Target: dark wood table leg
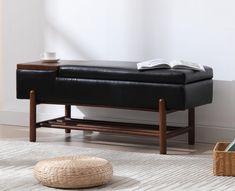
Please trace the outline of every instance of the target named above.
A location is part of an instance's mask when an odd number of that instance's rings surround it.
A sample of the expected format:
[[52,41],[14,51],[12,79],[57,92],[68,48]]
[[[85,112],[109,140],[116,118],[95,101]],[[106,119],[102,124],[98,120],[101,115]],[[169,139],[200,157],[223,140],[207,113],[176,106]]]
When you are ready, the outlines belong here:
[[[71,118],[71,105],[65,105],[65,117],[70,118]],[[71,133],[71,129],[65,129],[65,133]]]
[[165,101],[162,99],[160,99],[159,102],[159,117],[160,117],[159,121],[159,125],[160,141],[160,154],[166,154],[167,150],[167,146],[166,133],[166,108]]
[[188,109],[188,125],[189,129],[188,136],[188,144],[190,145],[194,145],[195,143],[195,108],[190,108],[192,109]]
[[30,142],[36,142],[36,94],[34,90],[31,90],[30,93],[30,125],[29,132]]

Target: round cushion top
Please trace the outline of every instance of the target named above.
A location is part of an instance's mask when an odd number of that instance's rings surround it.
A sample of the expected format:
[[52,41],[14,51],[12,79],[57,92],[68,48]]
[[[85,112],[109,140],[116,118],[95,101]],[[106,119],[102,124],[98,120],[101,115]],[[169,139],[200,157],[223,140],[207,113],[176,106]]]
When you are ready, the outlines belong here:
[[60,188],[81,188],[92,187],[101,185],[105,184],[111,180],[113,173],[112,166],[110,162],[104,159],[96,157],[82,156],[67,156],[65,157],[61,157],[53,158],[41,161],[36,164],[33,170],[35,178],[41,183],[46,186]]

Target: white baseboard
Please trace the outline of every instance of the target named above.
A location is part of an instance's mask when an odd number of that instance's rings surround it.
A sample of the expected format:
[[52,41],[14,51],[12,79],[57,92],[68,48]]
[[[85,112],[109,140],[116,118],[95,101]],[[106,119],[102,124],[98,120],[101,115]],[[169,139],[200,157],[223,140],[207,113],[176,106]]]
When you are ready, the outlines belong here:
[[[210,125],[202,125],[196,124],[196,141],[199,142],[209,143],[213,143],[221,141],[230,141],[234,139],[235,132],[235,128]],[[0,111],[0,124],[11,125],[23,126],[28,127],[29,121],[29,114],[26,112],[3,111],[2,111]],[[124,122],[139,123],[143,122],[143,119],[139,118],[131,118],[127,116],[123,117],[107,117],[96,115],[91,115],[90,114],[89,119],[99,120],[118,121]],[[41,114],[37,114],[37,118],[39,121],[45,119],[53,118],[54,117],[58,117],[58,113],[53,114],[49,113],[39,113]],[[171,125],[176,126],[184,126],[187,124],[177,122],[171,119],[171,121],[167,124]],[[156,122],[152,120],[147,120],[143,123],[151,124],[155,124]],[[178,139],[186,139],[186,135],[182,135],[177,138]],[[84,117],[83,116],[77,116],[75,117],[82,118]]]

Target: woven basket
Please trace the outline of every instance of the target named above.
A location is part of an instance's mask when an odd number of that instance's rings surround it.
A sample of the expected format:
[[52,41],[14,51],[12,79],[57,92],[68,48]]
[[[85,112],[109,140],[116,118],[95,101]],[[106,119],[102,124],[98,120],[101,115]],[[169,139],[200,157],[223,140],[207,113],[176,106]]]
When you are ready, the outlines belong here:
[[61,157],[44,160],[37,163],[33,169],[34,175],[37,180],[42,184],[49,187],[62,188],[84,188],[97,186],[102,185],[107,183],[112,179],[113,171],[111,163],[107,160],[95,157],[79,156],[69,156],[67,157]]
[[213,174],[217,176],[235,176],[235,152],[233,151],[224,152],[225,149],[229,144],[230,143],[217,143],[213,151]]

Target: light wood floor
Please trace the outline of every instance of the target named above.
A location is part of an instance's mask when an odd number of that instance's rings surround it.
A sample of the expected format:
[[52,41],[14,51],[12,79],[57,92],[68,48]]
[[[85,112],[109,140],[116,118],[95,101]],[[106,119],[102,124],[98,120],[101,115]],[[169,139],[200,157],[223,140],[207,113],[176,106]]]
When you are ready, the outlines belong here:
[[[127,135],[122,135],[98,133],[93,133],[92,135],[88,135],[84,136],[82,131],[72,131],[71,134],[65,134],[64,130],[58,129],[39,128],[37,131],[37,142],[45,142],[53,144],[71,145],[76,146],[92,148],[98,148],[124,151],[146,153],[159,153],[159,146],[157,138],[147,137],[139,137]],[[207,152],[210,153],[214,145],[211,144],[197,143],[193,146],[188,145],[187,141],[169,140],[168,143],[168,154],[178,154],[182,155],[193,154],[198,154]],[[27,127],[0,125],[0,139],[17,140],[28,141],[28,129]]]

